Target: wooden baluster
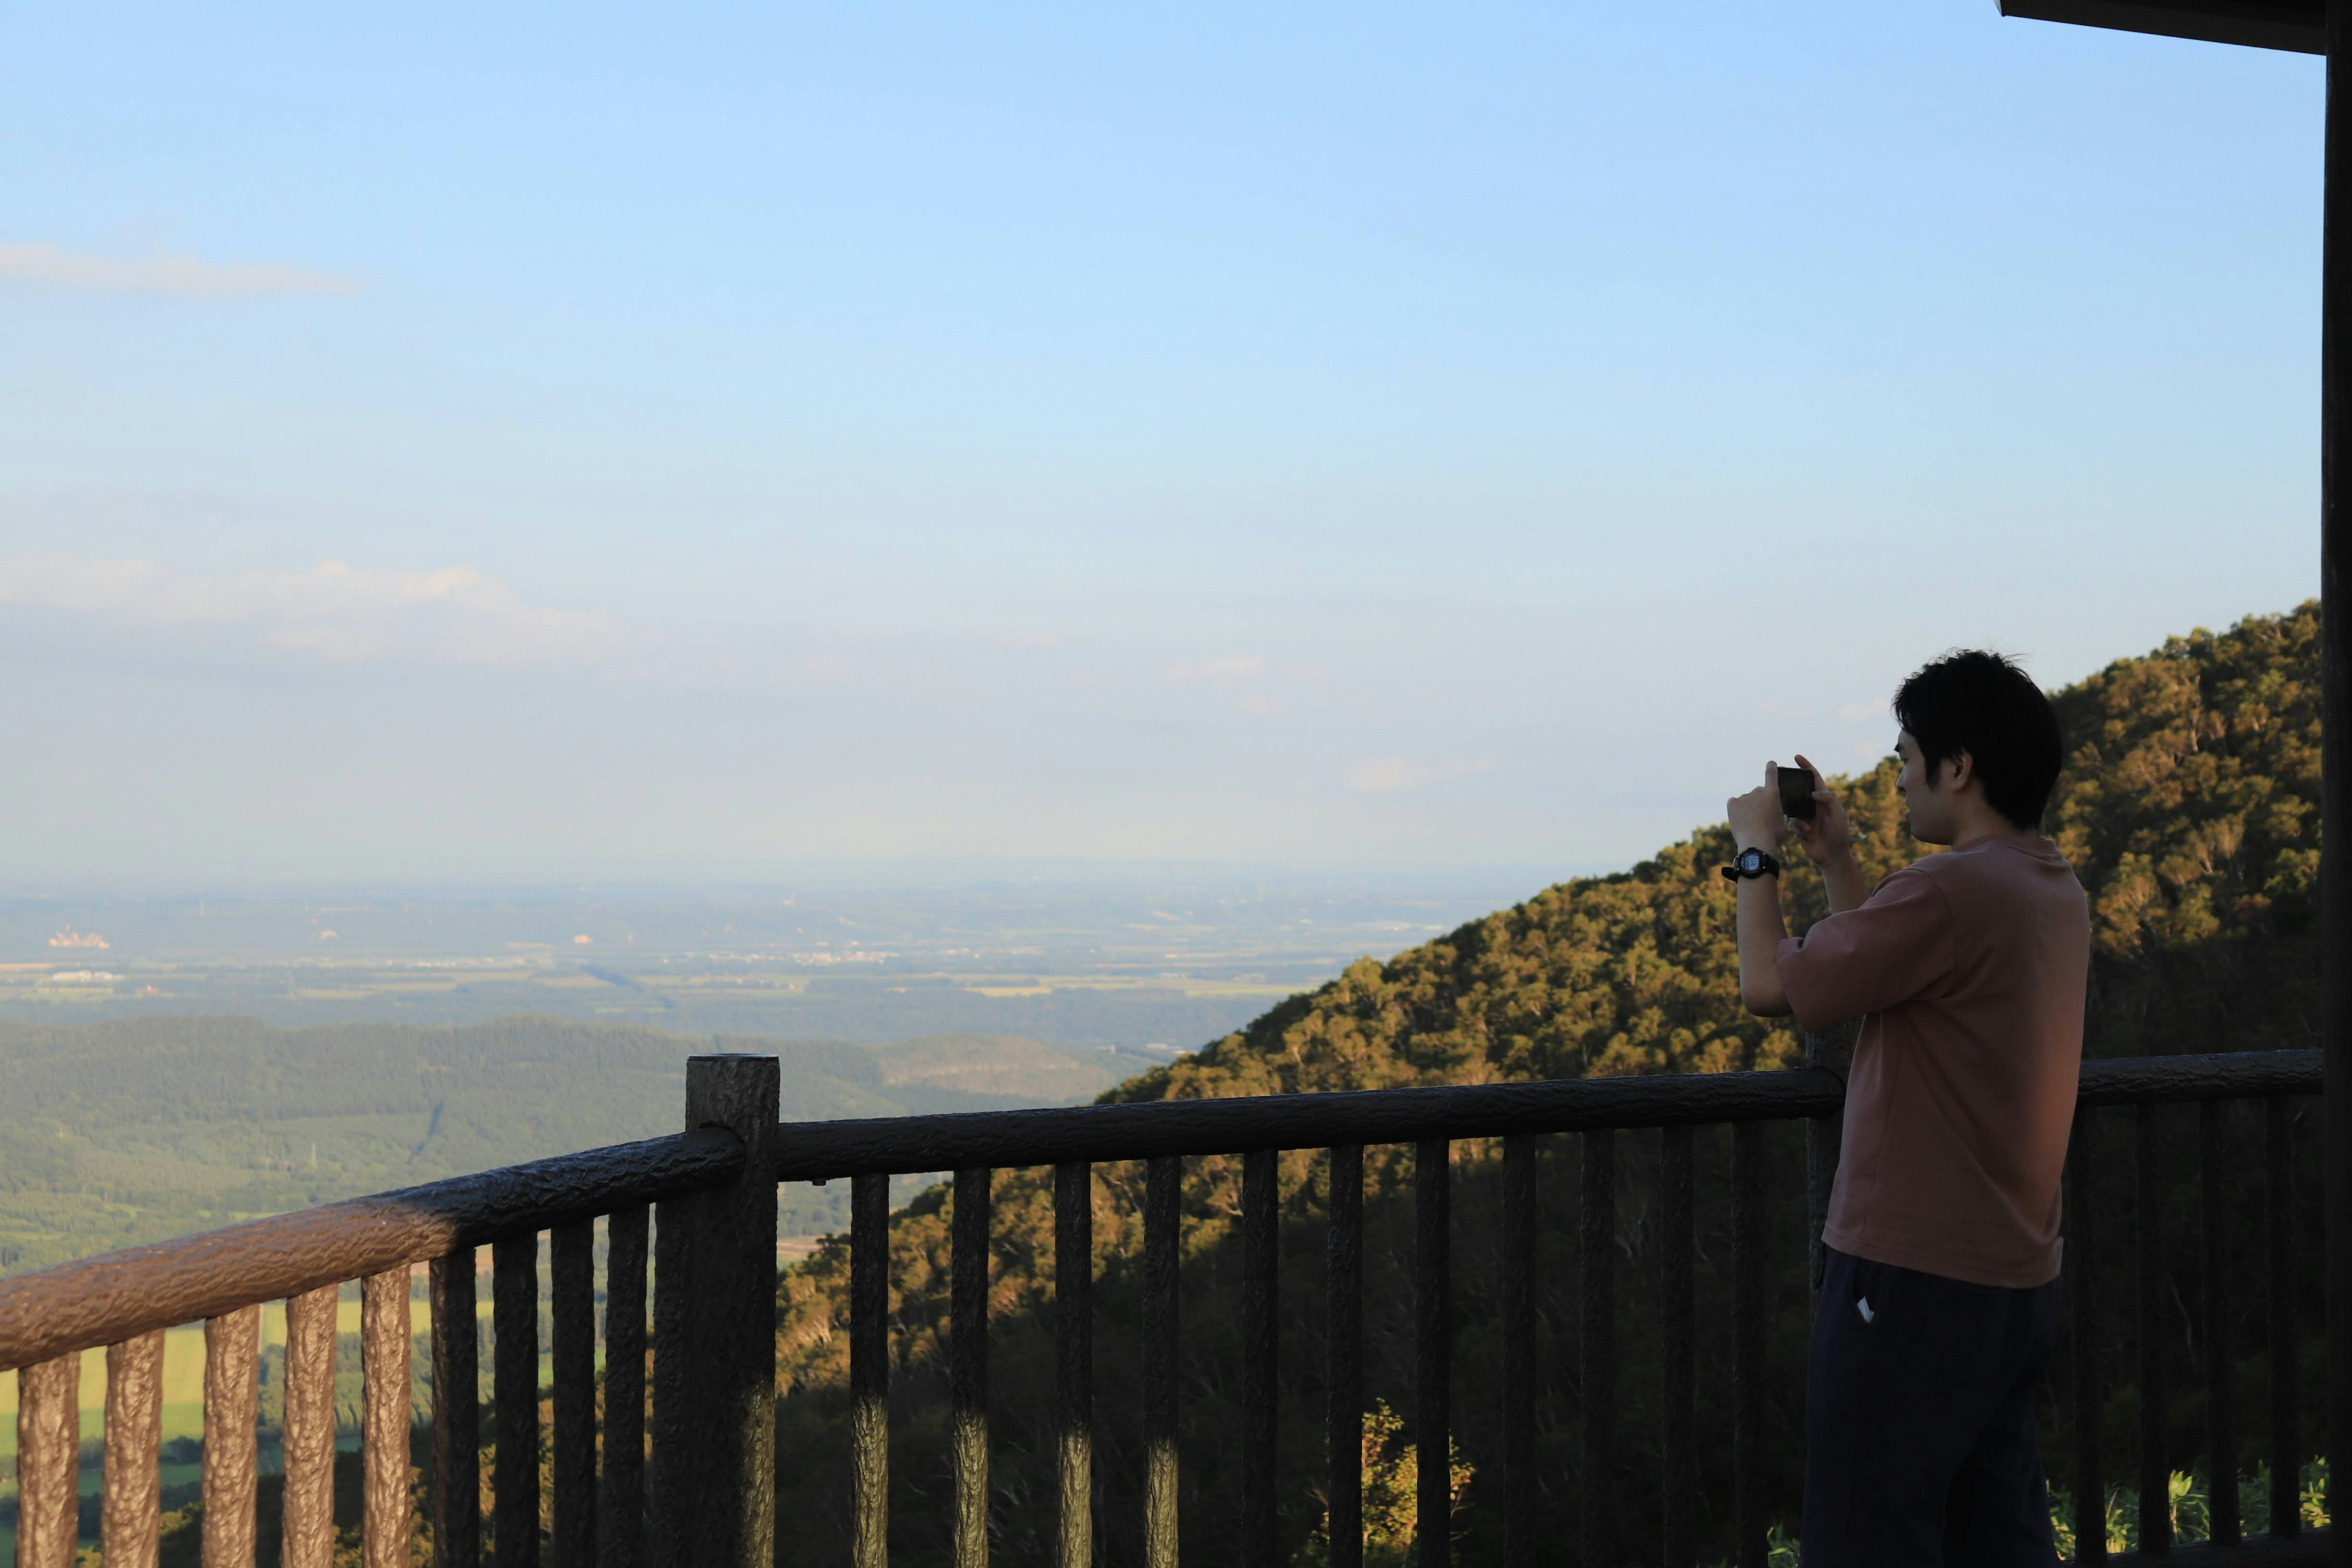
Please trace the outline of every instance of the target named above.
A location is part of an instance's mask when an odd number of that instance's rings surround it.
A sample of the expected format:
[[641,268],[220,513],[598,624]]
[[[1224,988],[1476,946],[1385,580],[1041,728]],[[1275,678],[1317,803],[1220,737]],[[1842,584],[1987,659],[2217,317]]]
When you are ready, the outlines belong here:
[[849,1298],[851,1361],[851,1437],[853,1478],[853,1568],[887,1568],[888,1521],[888,1176],[871,1173],[852,1178],[852,1259]]
[[205,1322],[202,1554],[203,1568],[251,1568],[256,1562],[257,1464],[257,1431],[260,1308],[257,1303],[209,1320]]
[[1610,1472],[1612,1438],[1617,1402],[1614,1300],[1615,1222],[1615,1134],[1603,1129],[1583,1132],[1580,1213],[1580,1365],[1581,1435],[1580,1485],[1581,1563],[1597,1565],[1613,1561],[1610,1516],[1613,1499]]
[[1181,1160],[1175,1156],[1159,1156],[1147,1163],[1142,1275],[1142,1417],[1146,1453],[1145,1503],[1145,1568],[1179,1568],[1179,1459],[1178,1438],[1179,1254]]
[[2210,1100],[2200,1104],[2203,1326],[2207,1411],[2209,1541],[2223,1547],[2235,1547],[2242,1536],[2238,1490],[2234,1399],[2230,1353],[2230,1318],[2227,1285],[2226,1212],[2221,1142],[2222,1102]]
[[1092,1234],[1092,1166],[1080,1161],[1055,1167],[1055,1289],[1059,1454],[1058,1568],[1092,1568],[1093,1560]]
[[2155,1105],[2144,1101],[2137,1106],[2135,1163],[2138,1257],[2137,1329],[2140,1363],[2141,1436],[2139,1462],[2140,1550],[2145,1556],[2169,1552],[2172,1543],[2168,1493],[2169,1457],[2162,1349],[2168,1285],[2162,1235],[2160,1164]]
[[363,1479],[362,1558],[364,1568],[408,1568],[412,1533],[410,1500],[411,1353],[410,1271],[405,1266],[370,1276],[362,1281],[362,1458]]
[[78,1480],[79,1439],[79,1398],[81,1356],[75,1352],[18,1370],[17,1463],[20,1501],[17,1523],[17,1568],[71,1568],[76,1550],[79,1524]]
[[1415,1506],[1417,1560],[1422,1568],[1449,1568],[1452,1506],[1450,1459],[1450,1142],[1429,1139],[1415,1145],[1416,1243],[1414,1263],[1416,1400],[1414,1423],[1418,1471]]
[[163,1333],[160,1329],[108,1348],[101,1515],[102,1555],[108,1568],[156,1568],[160,1548],[160,1438]]
[[1528,1133],[1506,1137],[1503,1158],[1499,1271],[1501,1277],[1503,1457],[1503,1568],[1531,1568],[1550,1555],[1539,1537],[1535,1510],[1538,1494],[1535,1456],[1537,1301],[1535,1258],[1537,1238],[1536,1137]]
[[539,1568],[540,1497],[538,1388],[538,1289],[536,1234],[499,1238],[493,1245],[493,1425],[495,1447],[493,1468],[493,1535],[495,1568]]
[[1764,1483],[1765,1443],[1763,1374],[1766,1307],[1762,1230],[1762,1126],[1756,1121],[1739,1121],[1732,1127],[1733,1322],[1732,1326],[1734,1486],[1734,1568],[1766,1568],[1768,1546]]
[[1361,1512],[1362,1366],[1362,1145],[1344,1145],[1331,1148],[1327,1255],[1327,1505],[1330,1568],[1361,1568],[1363,1542]]
[[704,1468],[707,1434],[694,1417],[704,1405],[692,1375],[699,1370],[690,1344],[693,1331],[692,1243],[697,1228],[697,1194],[662,1200],[656,1208],[652,1228],[652,1380],[646,1543],[652,1568],[688,1568],[697,1471]]
[[480,1547],[478,1337],[477,1309],[477,1249],[468,1246],[432,1260],[431,1269],[436,1500],[434,1547],[436,1568],[478,1568]]
[[1279,1153],[1262,1148],[1243,1154],[1242,1215],[1243,1289],[1242,1307],[1243,1374],[1239,1562],[1243,1568],[1276,1568],[1278,1542],[1276,1506],[1278,1390]]
[[287,1300],[287,1341],[283,1379],[282,1447],[284,1466],[281,1557],[282,1568],[331,1568],[336,1542],[333,1513],[334,1394],[338,1287],[331,1285]]
[[988,1568],[989,1429],[987,1364],[991,1170],[977,1166],[954,1173],[951,1232],[950,1352],[950,1456],[953,1473],[953,1568]]
[[596,1501],[595,1357],[593,1221],[583,1220],[551,1231],[551,1268],[553,1425],[551,1447],[552,1524],[549,1549],[555,1563],[585,1565],[595,1562]]
[[2100,1375],[2099,1338],[2102,1323],[2095,1290],[2096,1224],[2093,1201],[2093,1176],[2097,1168],[2094,1142],[2096,1125],[2088,1109],[2077,1108],[2068,1159],[2063,1262],[2070,1311],[2076,1449],[2074,1515],[2077,1563],[2106,1562],[2105,1489],[2102,1438],[2105,1388]]
[[2295,1210],[2292,1164],[2292,1105],[2281,1097],[2265,1103],[2265,1175],[2264,1211],[2266,1340],[2270,1363],[2270,1447],[2272,1481],[2268,1525],[2271,1534],[2283,1539],[2300,1535],[2301,1426],[2296,1403],[2301,1388],[2294,1330],[2294,1280]]
[[1693,1568],[1697,1556],[1693,1516],[1697,1500],[1694,1454],[1696,1336],[1694,1134],[1689,1125],[1664,1128],[1661,1145],[1661,1439],[1663,1506],[1662,1555],[1664,1568]]
[[598,1562],[602,1568],[640,1568],[644,1530],[645,1491],[647,1208],[642,1205],[614,1212],[608,1219],[603,1467],[599,1480]]

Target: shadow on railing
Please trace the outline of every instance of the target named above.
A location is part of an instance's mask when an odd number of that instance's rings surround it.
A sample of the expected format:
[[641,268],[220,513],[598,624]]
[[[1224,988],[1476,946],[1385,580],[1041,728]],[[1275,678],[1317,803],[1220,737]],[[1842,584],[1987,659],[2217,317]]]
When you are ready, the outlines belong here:
[[[491,1547],[498,1568],[532,1568],[543,1544],[557,1563],[767,1565],[774,1554],[774,1184],[850,1177],[851,1560],[883,1568],[888,1535],[888,1176],[953,1170],[949,1358],[952,1562],[984,1568],[990,1525],[986,1279],[992,1170],[1055,1167],[1055,1258],[1092,1258],[1091,1162],[1144,1161],[1139,1417],[1146,1456],[1139,1559],[1150,1568],[1178,1563],[1178,1237],[1182,1157],[1241,1152],[1243,1406],[1238,1432],[1238,1555],[1244,1568],[1277,1568],[1278,1150],[1329,1150],[1325,1488],[1331,1568],[1362,1568],[1363,1147],[1412,1144],[1417,1564],[1443,1568],[1450,1552],[1453,1362],[1450,1143],[1501,1138],[1501,1339],[1500,1416],[1499,1558],[1512,1568],[1563,1555],[1535,1510],[1535,1140],[1580,1133],[1580,1563],[1619,1562],[1629,1543],[1607,1538],[1615,1380],[1615,1133],[1660,1129],[1660,1458],[1665,1502],[1649,1561],[1693,1564],[1695,1290],[1692,1128],[1727,1123],[1731,1130],[1732,1535],[1738,1568],[1766,1568],[1760,1130],[1770,1121],[1809,1122],[1816,1231],[1844,1087],[1827,1068],[1194,1100],[778,1126],[775,1059],[719,1056],[689,1062],[687,1132],[300,1212],[0,1280],[0,1370],[20,1369],[18,1563],[67,1568],[77,1551],[80,1352],[108,1350],[100,1537],[109,1565],[156,1563],[162,1331],[205,1321],[202,1557],[208,1568],[255,1563],[259,1302],[287,1301],[280,1563],[325,1568],[334,1558],[334,1300],[342,1282],[362,1282],[362,1556],[371,1568],[408,1563],[416,1528],[410,1502],[408,1269],[431,1263],[434,1561],[473,1568],[481,1553],[475,1247],[492,1246]],[[2142,1436],[2139,1560],[2171,1549],[2160,1318],[2168,1310],[2155,1106],[2200,1106],[2201,1318],[2211,1545],[2171,1552],[2173,1562],[2324,1562],[2326,1533],[2301,1531],[2294,1485],[2273,1488],[2264,1535],[2241,1542],[2221,1213],[2230,1192],[2218,1108],[2230,1100],[2266,1100],[2264,1193],[2271,1476],[2300,1475],[2289,1098],[2321,1091],[2320,1053],[2315,1050],[2087,1062],[2070,1170],[2069,1280],[2096,1281],[2107,1216],[2087,1191],[2101,1107],[2134,1107]],[[1095,1533],[1091,1278],[1056,1281],[1055,1560],[1070,1568],[1117,1556]],[[2070,1286],[2079,1561],[2106,1560],[2098,1309],[2095,1292]],[[552,1394],[546,1500],[541,1496],[538,1233],[550,1231]],[[600,1390],[593,1222],[608,1221]]]

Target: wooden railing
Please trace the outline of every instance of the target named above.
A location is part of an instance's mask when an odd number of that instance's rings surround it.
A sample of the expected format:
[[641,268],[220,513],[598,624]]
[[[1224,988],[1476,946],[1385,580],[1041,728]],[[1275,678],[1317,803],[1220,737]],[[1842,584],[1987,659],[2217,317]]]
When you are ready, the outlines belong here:
[[[204,1563],[234,1568],[255,1562],[259,1302],[287,1302],[282,1563],[324,1568],[334,1552],[332,1391],[337,1287],[356,1279],[362,1293],[364,1559],[373,1568],[409,1562],[409,1268],[431,1264],[435,1562],[475,1568],[480,1548],[475,1247],[493,1247],[492,1550],[496,1568],[534,1568],[541,1548],[538,1234],[550,1233],[553,1405],[547,1549],[556,1563],[769,1565],[774,1553],[773,1353],[776,1183],[851,1179],[852,1563],[885,1568],[888,1519],[887,1180],[894,1173],[953,1170],[949,1352],[954,1563],[985,1568],[990,1525],[987,1263],[992,1171],[1052,1165],[1056,1258],[1092,1258],[1091,1162],[1144,1161],[1140,1423],[1146,1448],[1141,1561],[1175,1568],[1178,1552],[1178,1191],[1183,1157],[1241,1152],[1243,1410],[1239,1428],[1238,1558],[1245,1568],[1277,1565],[1278,1150],[1329,1150],[1326,1444],[1331,1568],[1361,1568],[1363,1148],[1413,1145],[1417,1562],[1442,1568],[1450,1552],[1452,1142],[1502,1138],[1502,1335],[1501,1418],[1501,1558],[1509,1566],[1561,1561],[1563,1542],[1540,1535],[1534,1491],[1535,1142],[1549,1134],[1580,1134],[1581,1563],[1620,1562],[1631,1544],[1605,1537],[1616,1357],[1614,1194],[1620,1131],[1660,1129],[1663,1518],[1647,1560],[1693,1563],[1694,1128],[1731,1127],[1733,1534],[1739,1568],[1766,1562],[1760,1129],[1772,1121],[1811,1125],[1811,1205],[1819,1225],[1844,1085],[1832,1070],[1568,1080],[778,1125],[775,1059],[717,1055],[689,1061],[686,1132],[319,1208],[0,1280],[0,1370],[19,1369],[19,1564],[67,1568],[76,1552],[80,1352],[108,1348],[100,1542],[109,1568],[156,1562],[162,1331],[205,1321]],[[2072,1171],[2085,1170],[2104,1108],[2136,1107],[2141,1342],[2155,1346],[2163,1285],[2153,1107],[2199,1102],[2209,1247],[2225,1184],[2216,1106],[2319,1093],[2317,1050],[2085,1063]],[[1094,1519],[1091,1278],[1055,1281],[1056,1562],[1068,1568],[1101,1560]],[[2273,1473],[2297,1475],[2286,1115],[2267,1119]],[[2267,1535],[2240,1545],[2234,1491],[2219,1480],[2213,1547],[2177,1552],[2173,1561],[2324,1561],[2327,1543],[2274,1500]],[[2203,1270],[2209,1453],[2235,1477],[2223,1268]],[[2078,1368],[2084,1561],[2105,1558],[2095,1376]],[[2142,1462],[2143,1558],[2166,1553],[2162,1426]],[[2070,1276],[2084,1278],[2105,1226],[2077,1178],[2069,1206]],[[601,1441],[591,1223],[608,1219]],[[2072,1292],[2075,1344],[2089,1343],[2098,1305]],[[653,1286],[651,1442],[646,1443],[646,1284]],[[2159,1387],[2162,1363],[2149,1348],[2144,1386]]]

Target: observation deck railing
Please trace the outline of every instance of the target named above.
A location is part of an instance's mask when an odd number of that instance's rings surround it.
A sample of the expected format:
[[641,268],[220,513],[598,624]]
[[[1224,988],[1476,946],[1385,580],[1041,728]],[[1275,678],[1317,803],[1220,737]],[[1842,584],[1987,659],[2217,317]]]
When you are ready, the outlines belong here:
[[[850,1179],[851,1563],[884,1568],[888,1533],[888,1177],[952,1170],[949,1363],[953,1563],[984,1568],[990,1532],[987,1265],[993,1170],[1053,1166],[1055,1258],[1093,1258],[1091,1162],[1145,1162],[1140,1324],[1143,1536],[1116,1554],[1157,1568],[1178,1563],[1180,1174],[1185,1156],[1240,1154],[1243,1385],[1236,1512],[1242,1568],[1277,1565],[1278,1151],[1328,1150],[1327,1478],[1330,1568],[1360,1568],[1364,1147],[1412,1145],[1417,1563],[1444,1568],[1450,1552],[1452,1142],[1501,1138],[1499,1385],[1463,1391],[1499,1405],[1502,1562],[1696,1562],[1694,1130],[1730,1127],[1732,1561],[1764,1568],[1767,1551],[1763,1127],[1777,1121],[1809,1124],[1808,1206],[1815,1236],[1833,1165],[1844,1082],[1828,1068],[1210,1100],[778,1125],[775,1059],[713,1055],[688,1062],[686,1132],[320,1207],[0,1279],[0,1371],[18,1370],[19,1565],[68,1568],[77,1552],[80,1352],[107,1348],[100,1538],[107,1568],[148,1568],[158,1560],[162,1331],[201,1319],[205,1332],[202,1539],[205,1568],[242,1568],[256,1562],[259,1304],[286,1301],[281,1563],[323,1568],[333,1561],[335,1300],[345,1281],[362,1285],[363,1560],[372,1568],[410,1562],[410,1268],[430,1264],[434,1562],[477,1568],[481,1552],[476,1247],[492,1247],[494,1568],[536,1568],[541,1548],[538,1235],[550,1234],[552,1374],[548,1553],[557,1564],[767,1566],[774,1554],[774,1236],[778,1182]],[[2106,1559],[2095,1280],[2110,1223],[2087,1189],[2111,1114],[2132,1110],[2142,1435],[2138,1562],[2326,1562],[2331,1531],[2300,1531],[2296,1478],[2311,1447],[2299,1429],[2292,1099],[2321,1092],[2321,1052],[2301,1050],[2086,1062],[2069,1171],[2068,1281],[2079,1562]],[[1618,1133],[1659,1133],[1662,1512],[1650,1545],[1605,1538],[1615,1426]],[[1540,1533],[1536,1462],[1537,1142],[1579,1134],[1580,1541]],[[2168,1528],[2164,1321],[2178,1310],[2164,1255],[2158,1106],[2199,1106],[2204,1403],[2212,1545],[2174,1549]],[[2265,1101],[2263,1213],[2272,1487],[2266,1533],[2241,1539],[2222,1214],[2236,1176],[2225,1167],[2221,1105]],[[1094,1521],[1092,1268],[1055,1282],[1056,1563],[1076,1568],[1101,1560]],[[605,1331],[599,1374],[591,1226],[608,1220]],[[648,1228],[652,1236],[651,1443],[646,1444]]]

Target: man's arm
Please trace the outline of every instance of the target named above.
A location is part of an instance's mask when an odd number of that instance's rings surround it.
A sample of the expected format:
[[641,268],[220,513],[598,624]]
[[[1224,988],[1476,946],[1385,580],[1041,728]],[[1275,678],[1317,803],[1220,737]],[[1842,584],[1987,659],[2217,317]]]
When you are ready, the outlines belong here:
[[[1778,877],[1761,876],[1738,881],[1736,914],[1736,935],[1742,1004],[1752,1013],[1767,1016],[1787,1016],[1791,1011],[1778,973],[1778,948],[1787,932],[1780,908]],[[1784,819],[1780,810],[1775,768],[1769,767],[1766,785],[1729,800],[1727,808],[1737,850],[1758,848],[1770,854],[1781,841]]]
[[1792,1012],[1778,972],[1777,951],[1786,934],[1777,877],[1764,876],[1740,880],[1737,897],[1737,936],[1741,999],[1748,1012],[1762,1016],[1786,1016]]

